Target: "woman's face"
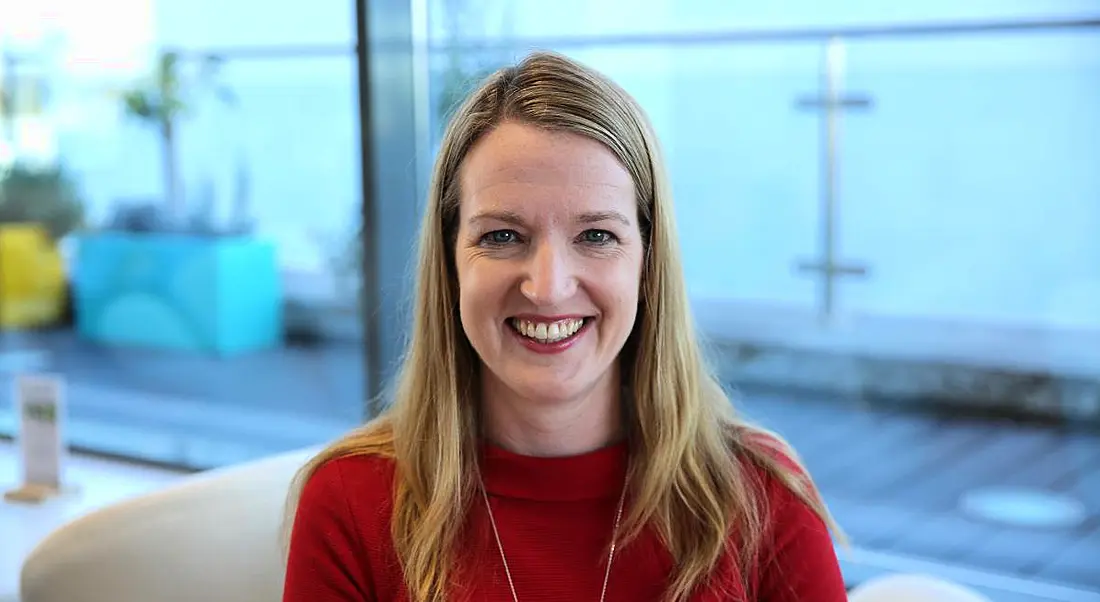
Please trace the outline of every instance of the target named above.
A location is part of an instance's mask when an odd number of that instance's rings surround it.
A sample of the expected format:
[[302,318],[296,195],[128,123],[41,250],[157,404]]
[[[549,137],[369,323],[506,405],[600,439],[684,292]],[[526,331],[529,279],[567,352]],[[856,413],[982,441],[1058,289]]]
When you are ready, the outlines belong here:
[[461,194],[459,222],[455,252],[462,328],[483,363],[483,380],[487,389],[531,402],[564,403],[602,395],[619,387],[617,359],[636,320],[643,254],[632,178],[611,152],[599,143],[575,134],[547,132],[531,126],[505,122],[479,141],[466,157],[459,175]]

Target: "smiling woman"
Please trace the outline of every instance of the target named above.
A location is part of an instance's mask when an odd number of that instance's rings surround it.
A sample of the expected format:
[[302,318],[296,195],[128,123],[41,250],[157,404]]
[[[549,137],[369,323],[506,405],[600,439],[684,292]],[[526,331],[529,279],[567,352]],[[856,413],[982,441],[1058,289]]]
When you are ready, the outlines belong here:
[[490,76],[453,117],[438,157],[421,239],[418,291],[409,349],[388,411],[326,450],[303,470],[289,501],[291,523],[285,601],[496,601],[543,600],[837,602],[847,599],[829,532],[832,521],[795,453],[779,439],[741,420],[703,362],[688,309],[668,185],[655,137],[641,109],[623,90],[599,74],[559,54],[537,53]]

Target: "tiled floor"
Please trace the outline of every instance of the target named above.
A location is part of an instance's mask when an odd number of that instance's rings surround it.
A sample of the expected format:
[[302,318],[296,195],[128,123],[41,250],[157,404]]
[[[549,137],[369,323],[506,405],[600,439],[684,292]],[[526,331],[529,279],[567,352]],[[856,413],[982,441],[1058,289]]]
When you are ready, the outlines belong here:
[[[969,422],[879,411],[833,403],[816,403],[777,396],[751,395],[740,402],[747,414],[788,438],[800,452],[838,518],[858,546],[889,553],[933,559],[938,562],[1066,586],[1100,595],[1100,436],[1006,423]],[[1045,530],[994,523],[961,511],[959,502],[968,491],[992,485],[1024,486],[1064,494],[1083,503],[1089,516],[1076,528]]]
[[[41,539],[45,537],[53,530],[67,522],[103,506],[165,486],[183,478],[184,474],[163,469],[74,455],[70,459],[66,473],[71,492],[39,505],[29,505],[0,501],[0,602],[13,598],[18,591],[19,569],[24,559]],[[0,488],[6,491],[19,484],[17,447],[9,440],[0,440]]]

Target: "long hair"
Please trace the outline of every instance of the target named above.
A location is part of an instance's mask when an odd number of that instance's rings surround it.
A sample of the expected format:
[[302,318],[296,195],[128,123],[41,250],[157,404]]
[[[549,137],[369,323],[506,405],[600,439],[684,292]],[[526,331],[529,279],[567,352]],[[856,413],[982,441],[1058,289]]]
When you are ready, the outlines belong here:
[[459,171],[470,148],[501,122],[512,121],[553,131],[579,134],[604,144],[632,176],[645,251],[637,321],[620,359],[628,402],[625,415],[630,461],[628,480],[631,502],[619,535],[621,544],[630,541],[646,529],[654,529],[677,563],[666,595],[669,601],[682,602],[708,578],[724,553],[733,551],[746,577],[766,534],[767,512],[754,471],[762,469],[787,486],[839,534],[812,483],[791,449],[780,439],[741,420],[706,363],[694,333],[679,252],[670,189],[655,135],[642,109],[625,91],[597,72],[555,53],[539,52],[490,76],[456,111],[444,135],[435,166],[421,232],[413,325],[406,353],[396,379],[390,405],[378,417],[323,451],[300,471],[288,499],[288,521],[292,519],[302,487],[320,465],[338,457],[368,454],[392,459],[396,465],[392,536],[410,597],[417,602],[444,602],[455,576],[456,549],[476,488],[479,411],[476,355],[460,326],[454,253],[460,197]]

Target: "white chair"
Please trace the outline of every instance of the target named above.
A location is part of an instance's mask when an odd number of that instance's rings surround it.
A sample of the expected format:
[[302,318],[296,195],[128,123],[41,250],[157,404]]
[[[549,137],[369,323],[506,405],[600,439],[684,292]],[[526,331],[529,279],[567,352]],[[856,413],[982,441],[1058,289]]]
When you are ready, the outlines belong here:
[[984,596],[975,591],[960,585],[935,577],[917,574],[896,574],[874,578],[863,583],[849,593],[849,602],[993,602],[990,598]]
[[304,450],[189,477],[170,488],[112,505],[76,520],[54,531],[31,552],[21,572],[20,602],[277,602],[281,600],[284,570],[280,536],[287,490],[294,473],[318,450]]

